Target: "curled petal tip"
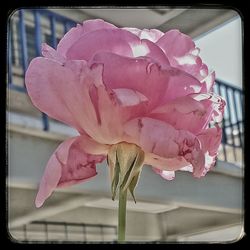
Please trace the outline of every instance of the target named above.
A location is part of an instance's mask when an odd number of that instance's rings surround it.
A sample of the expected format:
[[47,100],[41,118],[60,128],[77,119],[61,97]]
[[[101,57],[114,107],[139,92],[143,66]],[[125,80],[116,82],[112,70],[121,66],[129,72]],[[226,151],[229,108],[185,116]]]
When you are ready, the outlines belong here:
[[43,205],[44,201],[45,200],[41,200],[39,197],[38,199],[38,195],[35,201],[35,204],[36,208],[39,208]]

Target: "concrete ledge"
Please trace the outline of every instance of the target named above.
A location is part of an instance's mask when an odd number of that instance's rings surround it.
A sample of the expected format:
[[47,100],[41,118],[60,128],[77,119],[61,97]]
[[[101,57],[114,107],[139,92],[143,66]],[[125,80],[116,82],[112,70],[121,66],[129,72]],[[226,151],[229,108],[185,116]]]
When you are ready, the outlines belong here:
[[7,119],[8,123],[7,128],[10,131],[16,132],[21,134],[25,134],[30,136],[34,136],[51,140],[60,141],[62,141],[70,137],[77,136],[78,132],[74,129],[60,122],[55,121],[49,118],[49,131],[44,131],[42,126],[43,126],[41,117],[36,117],[28,115],[21,113],[7,111]]
[[226,162],[218,160],[217,161],[215,168],[212,171],[212,172],[235,177],[242,178],[244,177],[244,169],[242,167],[235,164],[228,162]]
[[43,131],[43,130],[35,128],[32,129],[18,125],[10,124],[8,126],[8,130],[12,132],[14,132],[22,134],[29,136],[37,137],[46,139],[50,140],[59,141],[63,141],[70,137],[69,136],[52,132]]

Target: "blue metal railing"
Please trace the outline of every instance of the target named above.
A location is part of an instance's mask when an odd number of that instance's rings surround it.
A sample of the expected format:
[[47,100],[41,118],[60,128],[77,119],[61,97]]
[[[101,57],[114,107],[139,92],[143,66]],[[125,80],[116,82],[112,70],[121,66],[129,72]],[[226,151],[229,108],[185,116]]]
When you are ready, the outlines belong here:
[[[19,57],[21,60],[22,75],[23,77],[28,66],[29,60],[29,49],[35,51],[35,56],[41,56],[41,44],[43,41],[43,33],[41,23],[41,17],[49,20],[50,26],[49,30],[51,35],[51,40],[47,41],[46,42],[55,48],[57,43],[56,34],[56,25],[58,24],[63,25],[64,29],[64,34],[72,27],[76,25],[76,22],[70,19],[50,11],[43,9],[38,9],[26,10],[22,9],[18,11],[18,30],[19,30],[17,43],[19,48]],[[12,65],[13,67],[12,57],[14,50],[12,39],[12,32],[9,32],[8,49],[8,87],[15,90],[22,92],[26,92],[25,83],[21,86],[14,83],[13,78]],[[28,25],[27,24],[25,18],[26,13],[33,15],[34,21],[34,33],[35,47],[33,48],[28,46],[27,35],[26,29]],[[46,114],[42,113],[43,128],[45,131],[49,131],[49,123],[48,118]],[[10,31],[13,25],[13,18],[10,22]]]
[[[35,56],[40,56],[41,52],[41,44],[44,40],[44,35],[41,23],[41,18],[45,18],[49,24],[50,35],[47,40],[46,43],[55,48],[57,44],[57,25],[63,25],[63,32],[65,33],[72,27],[76,25],[76,22],[66,17],[60,15],[48,10],[42,9],[22,10],[24,9],[18,11],[18,21],[17,23],[19,32],[18,35],[19,59],[23,74],[26,70],[30,59]],[[226,83],[223,81],[216,79],[216,83],[214,87],[214,91],[225,98],[227,103],[225,114],[222,124],[223,130],[223,135],[222,144],[224,155],[224,160],[227,161],[227,153],[226,146],[232,147],[234,159],[236,162],[237,158],[236,150],[243,147],[243,125],[244,121],[243,114],[243,104],[244,94],[241,89]],[[26,92],[24,82],[22,86],[18,85],[13,82],[13,73],[12,69],[13,65],[13,56],[14,52],[13,43],[13,33],[9,32],[8,43],[9,41],[8,54],[8,87],[17,91]],[[33,47],[28,45],[29,41],[27,38],[27,31],[31,27],[26,23],[25,16],[28,11],[34,20],[33,36],[35,41]],[[46,114],[42,113],[42,119],[43,129],[48,132],[49,129],[49,122]],[[12,30],[13,23],[10,23],[11,27]]]
[[225,161],[228,161],[227,156],[227,152],[226,147],[231,147],[234,161],[238,161],[237,153],[237,149],[242,149],[244,146],[243,142],[244,116],[244,105],[243,107],[244,93],[240,88],[236,87],[217,79],[214,87],[214,91],[218,94],[224,97],[226,101],[226,107],[223,121],[222,122],[223,133],[222,138],[222,147]]

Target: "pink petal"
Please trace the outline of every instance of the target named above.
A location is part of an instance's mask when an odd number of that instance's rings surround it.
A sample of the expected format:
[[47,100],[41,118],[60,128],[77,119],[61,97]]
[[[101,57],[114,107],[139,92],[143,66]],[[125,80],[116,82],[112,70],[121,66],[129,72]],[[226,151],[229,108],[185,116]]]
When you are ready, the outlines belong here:
[[150,117],[167,122],[173,126],[177,129],[182,129],[190,131],[194,134],[198,134],[204,127],[206,127],[209,121],[209,116],[206,109],[205,105],[201,102],[195,100],[190,96],[183,96],[185,97],[180,97],[162,106],[160,106],[151,112]]
[[119,29],[102,29],[104,30],[99,30],[87,33],[82,36],[74,43],[72,45],[67,51],[66,55],[68,59],[74,59],[89,60],[98,52],[105,51],[112,52],[116,54],[121,55],[133,57],[133,54],[131,46],[140,43],[140,39],[136,36],[129,32],[125,30]]
[[91,20],[87,20],[83,22],[83,26],[82,27],[84,31],[84,34],[90,32],[103,29],[117,29],[117,27],[116,26],[101,19],[93,19]]
[[195,49],[195,45],[191,38],[177,30],[174,29],[167,32],[155,43],[160,47],[161,47],[168,57],[171,62],[175,57],[181,57],[185,55],[186,53]]
[[[201,176],[205,176],[207,173],[209,171],[214,167],[218,153],[218,150],[221,143],[222,135],[222,130],[219,126],[215,126],[217,127],[206,129],[196,136],[199,140],[201,145],[201,149],[205,156],[205,167],[202,173],[201,172]],[[194,172],[194,169],[192,165],[188,165],[186,166],[179,169],[179,170],[183,171]]]
[[81,134],[79,137],[79,147],[81,147],[83,151],[87,153],[87,154],[96,155],[107,155],[108,151],[110,146],[106,144],[103,144],[99,143],[92,138],[86,134]]
[[203,83],[203,87],[201,93],[204,93],[211,92],[213,88],[215,81],[215,72],[213,71],[209,72],[201,81]]
[[112,89],[123,88],[132,89],[141,93],[149,99],[149,107],[156,107],[167,102],[168,100],[172,100],[180,96],[184,96],[192,93],[196,93],[200,90],[202,85],[198,80],[182,71],[171,67],[167,67],[164,69],[155,64],[148,58],[136,58],[134,59],[117,55],[116,54],[103,52],[96,54],[90,64],[95,63],[101,63],[104,65],[103,78],[105,84]]
[[45,172],[40,182],[40,185],[38,193],[36,197],[35,203],[36,207],[41,207],[46,199],[50,196],[55,188],[56,188],[59,181],[61,177],[61,165],[57,158],[55,154],[53,154],[50,158],[47,164],[47,166],[45,170]]
[[[182,33],[178,30],[170,30],[163,35],[156,43],[165,53],[169,60],[172,66],[176,67],[188,73],[195,77],[202,82],[208,75],[207,66],[204,64],[199,56],[199,48],[195,47],[195,43],[192,40],[192,38]],[[207,90],[210,89],[214,82],[212,78],[205,84]]]
[[156,42],[165,34],[159,30],[155,29],[143,29],[140,35],[140,38],[143,39],[147,39],[153,42]]
[[175,158],[167,158],[161,157],[158,155],[154,153],[146,153],[145,158],[145,164],[147,164],[153,166],[158,170],[173,171],[181,170],[181,169],[190,165],[190,163],[186,161],[184,157],[183,156],[179,156]]
[[80,37],[68,50],[66,54],[68,59],[73,59],[90,60],[96,53],[104,51],[109,52],[116,53],[114,54],[130,57],[136,57],[145,56],[149,57],[163,67],[170,64],[167,57],[161,49],[154,43],[146,39],[141,40],[136,36],[130,32],[122,29],[104,29],[87,33]]
[[47,58],[39,58],[39,57],[32,60],[26,72],[25,81],[28,93],[34,105],[39,109],[50,116],[71,126],[77,128],[80,132],[82,129],[82,123],[81,118],[82,114],[82,103],[80,100],[79,92],[80,86],[79,82],[76,76],[72,70],[64,66],[58,62]]
[[[94,138],[101,143],[108,144],[114,144],[120,141],[121,137],[123,133],[123,114],[120,106],[116,98],[115,99],[115,94],[112,89],[109,88],[102,83],[102,80],[94,84],[90,85],[88,92],[89,96],[86,97],[86,99],[89,98],[91,102],[95,109],[97,121],[96,128],[88,133],[92,138]],[[94,65],[96,70],[100,69],[102,74],[102,67],[99,65]],[[88,125],[93,127],[94,123],[90,121]]]
[[169,180],[173,180],[175,177],[175,171],[160,170],[156,168],[153,168],[154,172],[160,175],[165,179]]
[[[205,155],[205,167],[202,173],[201,172],[201,176],[203,176],[214,167],[218,153],[218,149],[220,145],[222,136],[222,129],[217,126],[218,127],[206,129],[197,136],[201,144],[201,149],[202,151]],[[171,165],[171,162],[164,161],[164,159],[159,159],[152,161],[152,157],[149,157],[145,159],[150,163],[147,164],[153,165],[158,167],[153,170],[164,178],[167,179],[171,179],[172,174],[174,177],[174,171],[169,171],[165,170],[167,165]],[[178,161],[173,162],[172,165],[180,166],[182,162],[185,166],[180,168],[178,170],[192,172],[194,171],[194,169],[192,165],[186,165],[189,164],[184,160],[182,158],[178,165]]]
[[193,172],[193,166],[192,165],[188,165],[179,169],[182,171]]
[[168,87],[165,99],[165,104],[167,101],[171,101],[177,98],[188,95],[194,93],[199,93],[202,87],[202,85],[197,79],[186,73],[185,72],[172,67],[169,67],[166,71],[170,76],[168,84]]
[[101,29],[108,29],[115,28],[117,27],[113,25],[104,21],[101,19],[95,19],[93,20],[88,20],[83,22],[83,25],[77,24],[77,26],[70,29],[64,36],[60,41],[57,47],[57,50],[61,55],[66,56],[68,49],[83,35],[89,32]]
[[[48,162],[43,176],[41,180],[39,190],[36,199],[35,203],[37,207],[41,207],[44,202],[52,193],[56,187],[67,186],[81,182],[89,179],[97,174],[95,164],[102,162],[106,158],[102,155],[93,155],[86,153],[84,149],[87,147],[89,149],[95,144],[92,140],[88,146],[89,141],[86,137],[78,136],[67,140],[60,144],[54,153],[50,158]],[[101,148],[101,144],[95,143],[98,148]],[[106,151],[105,146],[102,152]]]
[[169,112],[175,110],[179,112],[184,114],[189,113],[194,111],[198,111],[202,113],[206,112],[205,111],[205,109],[203,105],[198,101],[197,101],[190,96],[183,96],[178,98],[162,106],[157,107],[156,109],[151,112],[154,113],[162,113]]
[[66,59],[65,57],[60,54],[54,49],[47,44],[46,43],[42,43],[42,46],[41,51],[43,56],[47,58],[56,60],[57,61],[62,64],[65,63]]
[[[161,121],[145,117],[141,118],[137,118],[130,121],[125,124],[124,128],[127,135],[126,141],[137,144],[143,149],[146,154],[151,154],[151,155],[147,155],[146,159],[148,159],[153,154],[159,157],[179,161],[176,167],[175,163],[171,166],[166,166],[166,170],[176,170],[176,168],[180,168],[189,164],[182,164],[184,163],[181,157],[183,157],[187,162],[192,164],[194,168],[194,176],[197,177],[201,176],[205,166],[205,157],[200,147],[200,143],[198,139],[194,135],[187,131],[183,130],[177,130],[171,125]],[[159,168],[156,164],[154,167]],[[150,163],[146,160],[145,163]]]
[[218,126],[217,126],[213,128],[209,128],[203,131],[197,135],[198,138],[201,143],[201,148],[204,153],[208,152],[209,154],[209,155],[213,156],[217,155],[218,149],[221,143],[222,135],[222,129]]
[[141,42],[142,45],[148,48],[148,52],[140,56],[146,56],[151,58],[154,62],[159,64],[163,68],[167,67],[165,66],[170,66],[170,63],[168,59],[162,50],[154,43],[146,39],[142,39]]
[[151,30],[145,29],[141,30],[136,28],[132,28],[126,27],[122,29],[124,29],[131,32],[132,33],[136,35],[141,39],[146,39],[153,42],[156,42],[165,34],[159,30],[155,29],[149,29]]
[[120,105],[124,107],[137,105],[143,102],[147,102],[148,100],[148,98],[141,93],[137,91],[131,89],[119,88],[117,89],[113,89],[114,92]]
[[208,121],[212,122],[213,121],[217,123],[219,123],[221,122],[223,118],[224,110],[226,103],[224,99],[220,96],[214,93],[205,93],[203,94],[192,94],[191,96],[196,100],[202,103],[207,111],[207,116]]
[[66,54],[69,48],[83,35],[84,31],[82,25],[78,24],[77,25],[77,26],[70,29],[63,37],[59,42],[57,46],[57,52],[61,54],[62,56],[66,57]]
[[201,78],[200,74],[200,70],[202,66],[202,61],[200,57],[191,55],[186,55],[180,58],[175,58],[175,60],[179,63],[175,64],[172,64],[172,66],[174,66],[192,75],[198,79]]
[[[52,117],[76,128],[81,133],[85,132],[97,141],[104,143],[113,143],[117,142],[122,134],[122,125],[120,107],[114,100],[112,93],[107,91],[106,87],[102,84],[102,65],[98,66],[93,65],[91,70],[84,61],[68,61],[63,65],[53,60],[45,58],[35,58],[31,63],[27,71],[25,80],[28,92],[34,105],[42,111]],[[111,131],[110,127],[114,128]]]
[[140,36],[141,30],[137,28],[131,27],[123,27],[122,29],[126,30],[132,33],[133,34],[134,34],[140,38]]
[[207,129],[202,132],[197,136],[200,142],[201,142],[201,147],[204,154],[205,152],[205,168],[202,174],[203,177],[208,171],[209,171],[213,168],[216,162],[216,158],[218,154],[218,150],[221,143],[222,135],[222,129],[218,126],[214,127],[216,128],[211,128]]

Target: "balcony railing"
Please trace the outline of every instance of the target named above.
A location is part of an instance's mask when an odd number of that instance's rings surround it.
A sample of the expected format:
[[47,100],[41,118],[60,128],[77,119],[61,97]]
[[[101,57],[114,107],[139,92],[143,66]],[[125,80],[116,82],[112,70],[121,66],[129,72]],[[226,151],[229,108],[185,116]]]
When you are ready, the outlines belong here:
[[106,241],[115,243],[117,239],[117,226],[113,225],[98,224],[78,223],[51,221],[34,221],[29,224],[23,226],[19,228],[14,228],[13,232],[19,240],[21,240],[26,243],[44,242],[57,243],[68,243],[72,242],[77,243],[96,242],[104,242]]
[[225,98],[227,104],[224,115],[224,118],[222,122],[223,133],[222,140],[222,147],[224,158],[223,160],[228,161],[227,156],[228,158],[227,148],[231,148],[232,157],[235,162],[239,161],[243,157],[238,152],[242,153],[242,149],[244,146],[244,139],[243,135],[244,131],[243,132],[244,126],[244,114],[243,105],[244,95],[243,91],[239,88],[226,83],[220,80],[216,80],[216,83],[214,87],[214,91]]
[[[24,82],[17,84],[13,79],[13,75],[18,74],[23,80],[24,72],[26,71],[29,61],[36,56],[40,56],[40,46],[42,42],[46,42],[51,46],[55,48],[58,41],[70,28],[76,25],[76,22],[70,19],[55,13],[51,11],[42,9],[30,10],[20,10],[14,14],[9,23],[8,52],[8,88],[21,92],[26,92]],[[232,161],[236,162],[242,160],[243,136],[244,113],[243,106],[244,93],[241,89],[217,79],[214,89],[216,93],[224,97],[227,103],[225,114],[222,124],[223,131],[222,148],[223,155],[222,160],[227,161]],[[49,131],[49,120],[46,114],[41,113],[41,117],[44,131]]]
[[[16,90],[22,92],[27,92],[23,81],[22,85],[17,85],[13,80],[13,66],[19,66],[19,70],[21,68],[20,76],[24,77],[24,73],[28,66],[29,62],[33,57],[41,55],[41,43],[44,42],[55,48],[57,44],[58,40],[57,35],[61,27],[61,36],[67,32],[70,28],[76,25],[76,22],[70,19],[50,11],[44,9],[30,10],[25,10],[21,9],[13,15],[11,19],[9,24],[8,51],[8,88]],[[45,131],[49,130],[49,125],[48,118],[46,114],[42,113],[43,128]]]

